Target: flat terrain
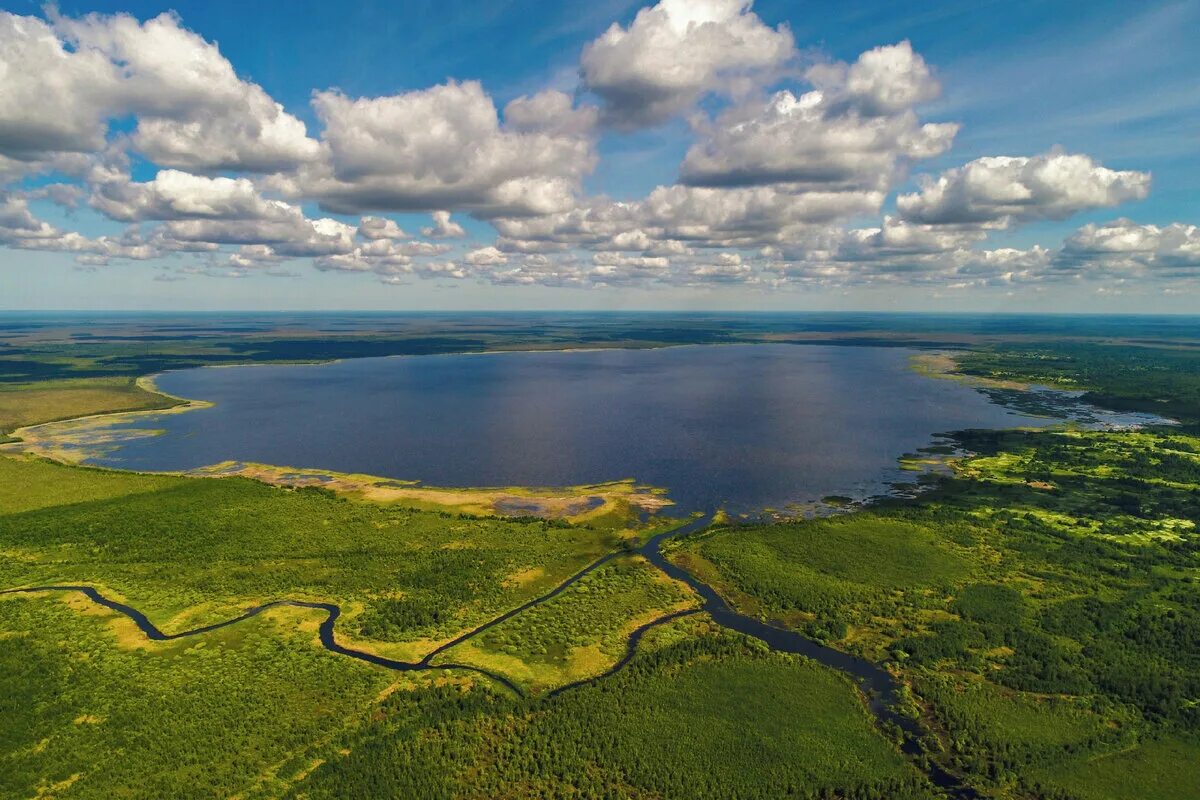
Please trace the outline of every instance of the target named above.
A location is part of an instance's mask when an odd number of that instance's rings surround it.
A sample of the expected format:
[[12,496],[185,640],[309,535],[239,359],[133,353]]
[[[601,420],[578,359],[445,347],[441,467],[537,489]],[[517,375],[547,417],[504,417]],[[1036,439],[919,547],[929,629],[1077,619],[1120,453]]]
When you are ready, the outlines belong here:
[[64,379],[31,384],[0,384],[0,442],[8,434],[20,427],[94,414],[168,408],[179,402],[148,390],[130,378],[102,377],[85,379]]
[[0,547],[7,557],[0,567],[2,585],[88,584],[144,612],[167,633],[213,623],[235,616],[249,606],[280,599],[334,602],[347,610],[343,627],[353,636],[368,630],[380,651],[413,655],[543,593],[604,554],[620,547],[634,531],[610,525],[600,528],[547,521],[472,517],[343,499],[329,490],[276,488],[243,478],[192,478],[139,475],[66,466],[28,457],[0,459]]
[[449,331],[431,319],[331,336],[306,328],[171,330],[165,321],[92,327],[87,337],[66,325],[12,329],[0,350],[0,405],[10,426],[174,401],[145,393],[133,378],[163,368],[196,364],[544,346],[643,346],[704,341],[922,342],[957,355],[926,366],[946,375],[958,368],[1007,392],[1033,382],[1077,388],[1114,407],[1169,414],[1183,424],[1139,431],[962,431],[936,452],[911,454],[905,463],[936,468],[919,497],[847,505],[833,517],[766,524],[720,524],[669,546],[670,557],[742,611],[882,665],[900,680],[900,710],[917,721],[925,757],[906,756],[845,675],[715,625],[692,592],[634,552],[649,536],[678,524],[655,518],[655,492],[635,503],[633,484],[564,489],[442,490],[266,465],[221,465],[200,476],[156,475],[84,468],[16,454],[0,455],[0,589],[53,585],[88,586],[137,610],[167,636],[231,620],[262,604],[286,598],[330,607],[275,607],[231,625],[173,640],[151,641],[132,619],[71,590],[0,594],[0,766],[0,797],[426,798],[937,798],[924,758],[982,797],[1011,800],[1174,800],[1196,796],[1200,754],[1200,411],[1194,329],[1141,320],[1118,337],[1082,321],[1057,337],[951,320],[892,330],[876,319],[803,327],[777,320],[676,322],[585,318],[571,323],[481,319]]
[[[1200,517],[1200,439],[1185,427],[1138,431],[979,431],[958,433],[958,444],[975,455],[953,461],[954,476],[914,501],[886,501],[842,516],[808,521],[718,528],[681,544],[672,557],[713,584],[737,607],[890,666],[911,688],[912,711],[928,722],[931,748],[945,765],[989,797],[1174,798],[1195,794],[1200,724],[1200,553],[1195,529]],[[1168,751],[1190,766],[1154,776],[1153,772]]]
[[[547,690],[606,672],[621,656],[634,627],[696,604],[688,592],[635,556],[619,556],[540,604],[437,656],[432,663],[479,665],[523,687],[520,697],[486,677],[462,670],[395,672],[326,652],[315,642],[320,613],[281,607],[235,625],[174,641],[150,642],[129,620],[69,591],[0,595],[0,704],[17,722],[4,737],[4,794],[68,797],[157,796],[451,796],[604,795],[773,797],[780,785],[795,787],[799,797],[822,786],[854,786],[870,797],[931,797],[929,785],[874,726],[851,682],[831,671],[722,632],[699,618],[652,630],[624,670],[545,700]],[[238,477],[192,478],[130,474],[0,457],[0,545],[4,586],[76,584],[95,586],[141,610],[167,634],[226,620],[253,604],[283,598],[338,602],[348,613],[336,623],[340,641],[394,657],[416,659],[448,638],[535,597],[622,542],[622,531],[543,521],[464,517],[341,498],[327,490],[269,486]]]
[[395,693],[349,755],[319,769],[292,791],[295,798],[340,798],[374,793],[399,797],[722,797],[771,798],[783,796],[814,797],[835,787],[862,797],[925,798],[933,796],[931,787],[874,730],[851,685],[835,674],[795,658],[767,653],[739,637],[710,630],[706,624],[683,621],[656,632],[628,668],[613,677],[534,705],[480,692],[463,697],[456,691]]
[[302,614],[288,611],[194,640],[148,645],[129,621],[72,597],[8,597],[0,600],[0,702],[0,739],[4,768],[0,770],[0,797],[110,798],[120,796],[192,798],[230,797],[241,793],[278,795],[294,774],[312,763],[293,759],[318,742],[334,739],[366,714],[391,678],[384,672],[314,648]]

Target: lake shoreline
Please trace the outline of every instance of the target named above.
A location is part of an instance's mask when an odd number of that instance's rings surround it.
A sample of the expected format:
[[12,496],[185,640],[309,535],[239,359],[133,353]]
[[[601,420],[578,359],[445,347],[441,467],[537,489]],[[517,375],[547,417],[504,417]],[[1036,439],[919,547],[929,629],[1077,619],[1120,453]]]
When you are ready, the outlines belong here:
[[[49,426],[112,418],[133,418],[137,415],[173,413],[212,407],[211,401],[180,397],[164,391],[157,384],[158,380],[168,374],[201,369],[228,369],[254,367],[320,366],[372,359],[398,359],[430,356],[479,356],[521,353],[588,353],[618,351],[650,351],[683,348],[784,344],[817,346],[882,347],[877,340],[858,341],[853,338],[816,338],[747,341],[715,342],[663,343],[642,345],[618,344],[608,347],[591,344],[575,347],[538,348],[518,346],[477,351],[467,350],[435,354],[401,353],[378,356],[361,356],[289,361],[247,361],[239,363],[205,364],[159,371],[138,376],[134,380],[139,388],[170,401],[175,405],[159,408],[106,411],[29,424],[13,430],[0,440],[0,453],[7,447],[28,442],[31,434],[36,438],[36,430]],[[952,371],[927,370],[924,366],[914,363],[913,370],[929,377],[971,381],[979,381],[980,385],[988,385],[988,380]],[[914,349],[928,349],[915,342],[908,345],[901,341],[888,347],[910,347]],[[29,452],[52,458],[57,457],[31,448]],[[961,350],[946,350],[951,354],[966,352]],[[66,463],[78,463],[65,458]],[[1015,388],[1026,386],[1014,383]],[[914,362],[922,356],[914,356]]]
[[[734,342],[730,343],[695,343],[648,345],[643,347],[624,346],[604,347],[525,348],[501,349],[430,354],[402,353],[378,356],[364,356],[292,361],[248,361],[240,363],[206,364],[165,370],[138,376],[133,380],[138,387],[174,403],[160,408],[105,411],[44,421],[16,428],[0,439],[0,453],[18,451],[70,464],[82,464],[80,459],[71,457],[53,447],[46,447],[47,437],[42,437],[38,432],[45,428],[97,422],[107,420],[109,425],[116,425],[127,419],[134,420],[144,416],[183,412],[211,408],[216,404],[211,401],[181,397],[167,392],[158,386],[158,380],[169,374],[204,369],[229,369],[263,367],[303,367],[320,366],[375,359],[403,359],[430,356],[476,356],[521,353],[581,353],[626,350],[632,351],[714,346],[721,344],[755,344]],[[161,471],[165,474],[185,474],[177,471]]]
[[[666,495],[681,508],[722,508],[741,519],[790,518],[825,509],[824,497],[847,496],[858,504],[912,479],[911,465],[894,459],[922,451],[943,432],[968,427],[1004,428],[1056,424],[1070,412],[1011,407],[968,380],[930,380],[932,358],[942,376],[954,365],[950,353],[867,346],[834,349],[762,344],[723,347],[690,343],[651,348],[565,348],[384,356],[286,364],[247,363],[235,366],[322,368],[308,373],[282,370],[260,380],[228,379],[230,365],[170,370],[139,378],[138,387],[177,404],[171,408],[95,414],[19,428],[22,441],[0,446],[0,450],[133,471],[181,474],[225,472],[232,461],[265,475],[268,483],[355,483],[349,489],[368,493],[400,483],[442,493],[452,506],[464,505],[450,494],[577,495],[573,487],[608,485],[630,480]],[[691,439],[663,416],[691,406],[710,419],[703,427],[712,441]],[[528,405],[524,419],[509,412],[500,428],[481,421],[496,413],[489,398],[494,391],[516,410]],[[514,498],[501,506],[466,509],[475,513],[544,514]],[[895,431],[891,445],[862,439],[866,429]],[[755,464],[755,453],[789,453],[774,468]],[[503,365],[446,356],[508,357]],[[575,354],[563,359],[527,359],[530,353]],[[195,409],[214,413],[203,420],[175,416]],[[167,391],[162,382],[180,375],[190,376]],[[746,481],[771,481],[745,495]],[[256,411],[253,423],[243,415],[248,402]],[[710,398],[696,407],[694,389]],[[667,503],[642,504],[655,513]]]

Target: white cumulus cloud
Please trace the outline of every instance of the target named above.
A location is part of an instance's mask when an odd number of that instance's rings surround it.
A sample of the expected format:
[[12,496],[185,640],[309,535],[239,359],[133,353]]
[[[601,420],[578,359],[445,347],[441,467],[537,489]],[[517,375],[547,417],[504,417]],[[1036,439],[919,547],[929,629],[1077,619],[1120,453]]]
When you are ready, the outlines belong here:
[[312,101],[324,125],[325,156],[319,163],[303,167],[296,176],[279,179],[277,186],[291,195],[316,198],[331,211],[346,213],[464,208],[480,215],[550,213],[572,205],[583,176],[593,169],[595,162],[589,125],[566,122],[557,127],[542,106],[559,107],[561,97],[517,103],[517,122],[511,126],[503,124],[491,98],[477,81],[451,82],[427,89],[383,97],[351,99],[337,92],[318,92]]
[[422,234],[428,238],[442,239],[449,238],[463,238],[467,235],[465,229],[459,224],[451,219],[451,212],[444,210],[438,210],[431,214],[433,225],[421,229]]
[[182,27],[178,18],[167,13],[143,22],[124,14],[63,17],[53,12],[49,22],[0,11],[0,154],[23,159],[42,158],[61,152],[97,152],[104,147],[111,119],[134,114],[138,124],[131,137],[132,145],[157,164],[199,170],[239,169],[259,172],[287,168],[318,156],[318,143],[307,137],[305,125],[275,102],[258,85],[241,79],[217,47]]
[[1063,219],[1085,209],[1110,207],[1147,197],[1151,181],[1149,173],[1133,171],[1115,171],[1102,166],[1086,155],[1053,152],[1033,157],[984,157],[945,172],[936,179],[925,179],[919,192],[897,197],[897,208],[905,219],[930,224],[982,224],[1002,226],[1015,222],[1045,219]]
[[267,219],[286,220],[295,215],[295,209],[285,202],[263,198],[252,181],[245,178],[206,177],[175,170],[161,170],[152,181],[139,183],[121,179],[105,181],[97,184],[90,205],[113,219],[130,222],[147,220],[200,219]]
[[688,184],[719,186],[791,183],[820,188],[888,189],[901,162],[935,156],[949,149],[958,130],[957,123],[921,124],[912,110],[888,116],[865,116],[832,102],[826,94],[815,90],[798,97],[786,89],[775,94],[764,103],[734,107],[700,129],[701,139],[688,150],[681,168],[681,179]]
[[641,10],[627,29],[616,23],[584,49],[579,69],[585,86],[604,100],[604,116],[609,123],[626,128],[658,124],[686,109],[705,93],[734,87],[738,80],[779,69],[794,55],[794,40],[786,26],[771,28],[750,10],[750,0],[663,0],[655,6]]
[[1175,223],[1164,226],[1141,224],[1122,218],[1101,225],[1089,224],[1082,227],[1066,240],[1057,260],[1060,267],[1085,271],[1091,269],[1138,271],[1142,267],[1159,273],[1169,273],[1179,277],[1200,275],[1200,226],[1182,223]]

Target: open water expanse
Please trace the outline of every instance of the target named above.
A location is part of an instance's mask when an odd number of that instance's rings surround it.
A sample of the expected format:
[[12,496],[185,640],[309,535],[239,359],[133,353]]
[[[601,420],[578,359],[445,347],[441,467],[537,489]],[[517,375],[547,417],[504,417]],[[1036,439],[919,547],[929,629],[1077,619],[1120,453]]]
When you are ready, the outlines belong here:
[[[759,344],[655,349],[419,356],[363,359],[318,365],[203,368],[163,374],[157,384],[172,395],[215,402],[214,407],[180,414],[144,416],[120,428],[163,430],[162,435],[132,439],[92,463],[141,470],[186,470],[230,459],[413,479],[441,486],[571,485],[629,478],[667,488],[681,511],[718,508],[746,513],[834,495],[868,496],[913,476],[898,469],[897,457],[933,443],[936,434],[965,428],[1043,425],[1059,421],[1010,411],[962,382],[926,378],[909,368],[913,350],[902,348]],[[1102,414],[1071,399],[1055,405],[1055,413],[1110,423],[1138,422],[1137,415]]]

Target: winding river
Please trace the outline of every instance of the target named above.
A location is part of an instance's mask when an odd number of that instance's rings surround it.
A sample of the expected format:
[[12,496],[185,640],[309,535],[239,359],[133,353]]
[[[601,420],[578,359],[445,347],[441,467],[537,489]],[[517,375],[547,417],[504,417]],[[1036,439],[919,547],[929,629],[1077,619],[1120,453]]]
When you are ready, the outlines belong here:
[[[966,385],[918,376],[909,367],[910,350],[899,348],[741,345],[654,350],[362,359],[327,365],[188,370],[163,376],[160,386],[175,395],[215,401],[212,408],[173,415],[143,415],[115,426],[132,435],[118,447],[93,459],[106,466],[150,470],[185,470],[230,459],[425,480],[442,486],[587,484],[634,476],[640,481],[666,487],[681,508],[754,512],[836,494],[864,497],[886,490],[890,482],[912,478],[895,467],[897,455],[928,445],[936,432],[967,427],[1000,428],[1056,422],[1002,407]],[[734,611],[714,589],[664,557],[662,543],[707,528],[712,513],[650,538],[636,552],[699,595],[701,607],[667,614],[632,631],[623,656],[602,675],[551,690],[546,699],[613,674],[628,665],[647,631],[680,617],[703,613],[728,629],[756,638],[775,650],[804,656],[851,677],[864,693],[867,708],[882,728],[894,726],[903,734],[903,749],[934,783],[958,799],[978,796],[924,756],[921,724],[893,710],[901,687],[883,667]],[[338,643],[334,630],[342,608],[332,603],[281,598],[222,622],[172,634],[164,633],[140,611],[85,585],[54,585],[11,589],[0,593],[75,592],[132,620],[147,638],[162,642],[205,634],[283,606],[323,611],[318,640],[332,653],[396,671],[467,670],[491,679],[520,695],[522,689],[502,675],[471,665],[435,661],[453,647],[560,594],[587,574],[627,551],[616,551],[588,565],[552,590],[442,644],[417,662],[396,660]],[[1093,423],[1139,422],[1085,408]]]
[[[641,639],[652,629],[683,617],[706,613],[720,626],[758,639],[776,651],[801,655],[851,677],[865,694],[866,706],[878,724],[893,724],[904,734],[902,749],[933,782],[956,799],[973,800],[979,795],[932,761],[927,760],[919,738],[925,733],[918,722],[894,710],[900,685],[890,673],[871,662],[812,641],[797,632],[780,628],[734,611],[714,589],[665,557],[661,545],[668,539],[684,537],[705,529],[712,521],[711,513],[653,537],[635,551],[672,578],[688,585],[702,600],[701,608],[676,611],[650,621],[630,633],[624,655],[602,674],[555,688],[543,696],[547,700],[578,687],[602,680],[622,670],[634,657]],[[319,626],[319,643],[329,652],[400,672],[463,670],[482,675],[502,685],[519,696],[525,696],[520,687],[502,675],[471,665],[452,662],[432,663],[440,654],[525,611],[553,599],[584,577],[627,551],[621,550],[607,554],[565,580],[554,589],[444,643],[414,663],[393,659],[337,643],[334,629],[342,608],[332,603],[285,599],[254,606],[240,615],[220,622],[172,634],[163,633],[145,614],[132,606],[110,599],[89,585],[51,585],[1,590],[0,594],[33,594],[53,592],[78,592],[95,603],[131,619],[147,638],[154,641],[171,641],[204,634],[245,621],[273,608],[292,607],[324,611],[326,616]]]

